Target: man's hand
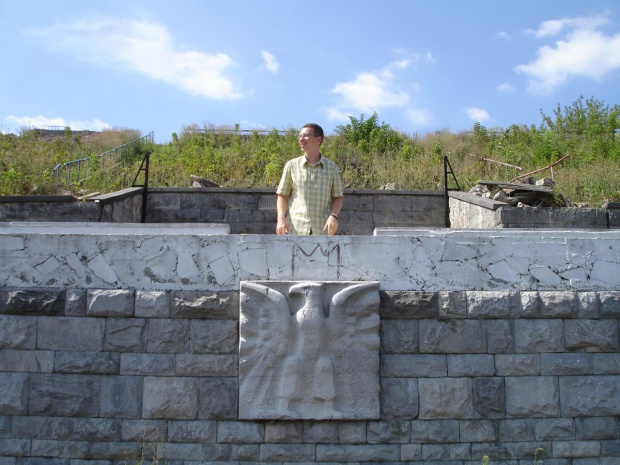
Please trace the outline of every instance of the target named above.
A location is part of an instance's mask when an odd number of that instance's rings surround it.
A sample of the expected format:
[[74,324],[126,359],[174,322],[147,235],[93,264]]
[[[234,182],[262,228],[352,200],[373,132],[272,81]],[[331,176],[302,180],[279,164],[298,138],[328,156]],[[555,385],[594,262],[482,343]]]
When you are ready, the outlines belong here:
[[323,231],[327,232],[327,234],[331,236],[336,234],[338,229],[338,220],[332,215],[331,214],[328,218],[326,223],[323,229]]
[[289,230],[285,220],[281,221],[278,221],[277,224],[276,231],[277,235],[284,235],[289,233]]

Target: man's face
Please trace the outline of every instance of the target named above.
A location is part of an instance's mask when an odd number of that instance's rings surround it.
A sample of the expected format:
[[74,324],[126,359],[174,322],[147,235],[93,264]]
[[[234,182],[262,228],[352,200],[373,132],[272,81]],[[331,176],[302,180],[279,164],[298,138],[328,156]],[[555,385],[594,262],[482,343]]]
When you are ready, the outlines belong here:
[[298,142],[300,147],[303,152],[318,150],[320,146],[321,138],[314,135],[314,132],[312,128],[302,128],[298,136]]

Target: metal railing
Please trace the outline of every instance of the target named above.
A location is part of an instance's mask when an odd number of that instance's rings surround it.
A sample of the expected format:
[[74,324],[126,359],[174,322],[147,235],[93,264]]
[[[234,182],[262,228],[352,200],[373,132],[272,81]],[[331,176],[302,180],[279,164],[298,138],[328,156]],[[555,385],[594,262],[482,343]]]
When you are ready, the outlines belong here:
[[[152,144],[154,140],[154,133],[152,132],[147,135],[133,140],[107,151],[93,157],[100,163],[100,169],[112,168],[124,161],[133,153],[135,148],[145,144]],[[70,161],[63,163],[59,163],[53,168],[52,173],[58,183],[65,182],[68,186],[74,181],[78,181],[88,178],[90,174],[90,168],[91,156],[79,159]]]

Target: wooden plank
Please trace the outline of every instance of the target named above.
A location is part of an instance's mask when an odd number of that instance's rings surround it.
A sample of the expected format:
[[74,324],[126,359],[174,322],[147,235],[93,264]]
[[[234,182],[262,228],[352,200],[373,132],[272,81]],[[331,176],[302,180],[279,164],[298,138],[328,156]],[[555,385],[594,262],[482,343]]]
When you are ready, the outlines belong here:
[[538,192],[550,194],[552,193],[552,189],[548,187],[543,186],[539,186],[528,184],[514,183],[499,181],[478,180],[478,184],[490,186],[495,186],[504,189],[509,189],[525,191]]

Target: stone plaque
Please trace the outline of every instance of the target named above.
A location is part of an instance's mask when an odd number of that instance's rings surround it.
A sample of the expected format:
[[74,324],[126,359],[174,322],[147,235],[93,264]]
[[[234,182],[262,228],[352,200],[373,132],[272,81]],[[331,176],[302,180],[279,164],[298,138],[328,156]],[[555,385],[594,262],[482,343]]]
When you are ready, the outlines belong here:
[[379,326],[379,282],[316,282],[249,281],[241,282],[240,295],[239,394],[239,419],[378,419],[380,415],[379,384]]

